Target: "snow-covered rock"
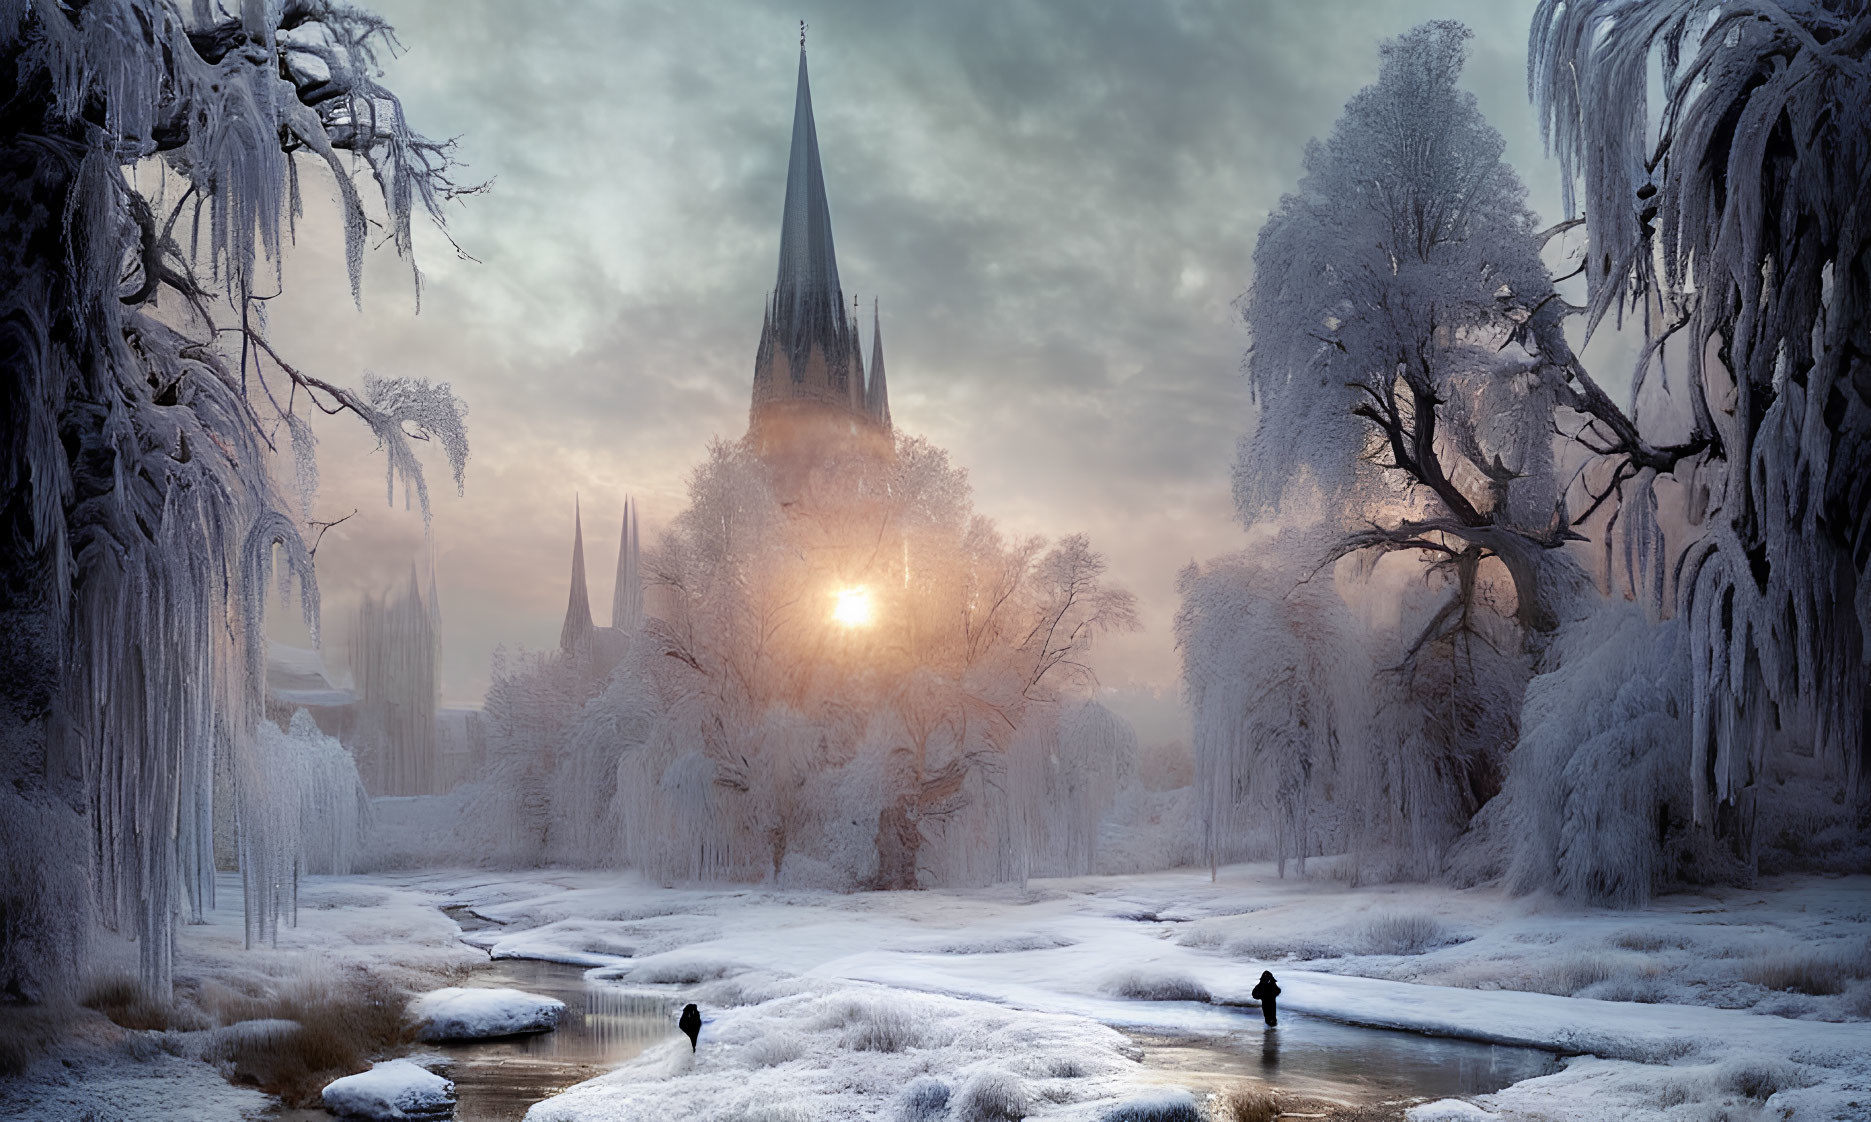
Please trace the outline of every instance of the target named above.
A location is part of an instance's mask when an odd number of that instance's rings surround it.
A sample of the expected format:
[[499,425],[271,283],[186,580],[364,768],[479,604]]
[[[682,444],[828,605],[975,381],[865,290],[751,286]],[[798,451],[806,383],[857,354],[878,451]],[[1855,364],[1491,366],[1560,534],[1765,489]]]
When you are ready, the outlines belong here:
[[411,1012],[418,1022],[418,1037],[425,1041],[472,1039],[549,1031],[556,1027],[565,1009],[565,1004],[557,999],[508,988],[468,988],[450,987],[423,994],[412,1003]]
[[385,1122],[444,1119],[452,1115],[455,1102],[454,1083],[405,1058],[377,1063],[368,1071],[338,1079],[325,1087],[322,1096],[326,1110],[343,1118],[359,1118]]

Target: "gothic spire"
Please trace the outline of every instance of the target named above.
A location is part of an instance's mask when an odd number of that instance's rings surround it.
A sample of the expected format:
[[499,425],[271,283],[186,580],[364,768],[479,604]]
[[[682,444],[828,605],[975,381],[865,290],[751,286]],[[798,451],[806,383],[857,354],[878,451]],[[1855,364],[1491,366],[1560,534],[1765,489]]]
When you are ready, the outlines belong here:
[[870,417],[887,430],[891,425],[887,386],[881,338],[880,319],[878,300],[873,300],[873,344],[868,384],[865,391],[866,410]]
[[796,101],[775,295],[775,319],[782,343],[793,356],[802,357],[813,341],[828,342],[843,324],[843,302],[811,99],[806,56],[802,43],[798,71]]
[[640,546],[637,511],[633,499],[627,497],[620,541],[620,550],[612,606],[612,626],[621,631],[633,631],[641,624],[643,611],[643,593],[640,575]]
[[586,582],[581,518],[577,501],[575,497],[575,531],[570,592],[566,616],[561,635],[561,650],[568,654],[589,651],[593,628]]

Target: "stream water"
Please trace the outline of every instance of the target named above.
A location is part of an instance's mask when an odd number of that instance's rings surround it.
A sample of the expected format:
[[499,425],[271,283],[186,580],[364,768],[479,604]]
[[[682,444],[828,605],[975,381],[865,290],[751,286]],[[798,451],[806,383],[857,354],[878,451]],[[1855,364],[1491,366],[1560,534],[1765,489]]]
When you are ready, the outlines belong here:
[[[1244,1081],[1262,1082],[1289,1094],[1359,1103],[1481,1094],[1558,1069],[1558,1059],[1548,1052],[1340,1024],[1286,1012],[1278,1029],[1265,1031],[1256,1012],[1247,1011],[1240,1032],[1222,1037],[1166,1037],[1132,1033],[1152,1079],[1197,1090],[1217,1089]],[[568,1008],[557,1030],[548,1033],[424,1047],[424,1053],[445,1055],[448,1066],[437,1068],[457,1084],[456,1122],[518,1122],[532,1104],[627,1061],[653,1045],[675,1035],[680,999],[586,982],[581,966],[506,958],[476,969],[464,985],[512,988],[559,998]],[[330,1118],[323,1111],[283,1111],[272,1117],[282,1122]],[[465,930],[488,925],[470,914],[449,910]]]

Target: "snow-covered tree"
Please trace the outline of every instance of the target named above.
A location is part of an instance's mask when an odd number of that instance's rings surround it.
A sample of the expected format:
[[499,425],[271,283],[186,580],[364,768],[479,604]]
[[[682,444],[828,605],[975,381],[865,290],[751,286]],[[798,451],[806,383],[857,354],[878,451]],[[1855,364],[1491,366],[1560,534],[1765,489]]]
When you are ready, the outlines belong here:
[[[60,879],[88,869],[100,920],[137,938],[145,983],[169,991],[173,920],[186,905],[199,914],[213,888],[212,787],[218,754],[249,755],[261,714],[261,608],[276,565],[300,579],[303,611],[315,619],[317,600],[300,520],[268,476],[278,444],[291,442],[304,499],[315,482],[309,412],[352,412],[379,437],[392,488],[401,479],[426,501],[411,437],[438,439],[459,482],[467,454],[459,406],[446,387],[414,379],[367,379],[360,393],[292,367],[266,338],[263,299],[300,202],[302,155],[338,193],[355,295],[370,214],[352,176],[367,167],[381,192],[381,216],[398,251],[409,251],[412,216],[453,196],[448,149],[411,131],[394,96],[374,80],[390,29],[367,11],[325,0],[249,0],[236,10],[164,0],[100,0],[82,5],[13,0],[0,4],[0,370],[0,541],[0,764],[15,798],[59,824],[7,859]],[[32,915],[34,904],[11,896],[60,890],[14,881],[0,912]],[[62,979],[10,976],[13,994],[30,997]]]
[[[1379,80],[1353,97],[1327,141],[1308,146],[1303,181],[1263,226],[1254,256],[1255,281],[1243,309],[1254,342],[1244,367],[1261,418],[1237,461],[1234,492],[1245,522],[1274,514],[1295,481],[1305,480],[1361,527],[1343,535],[1330,556],[1365,550],[1410,552],[1450,568],[1501,565],[1513,584],[1518,620],[1530,631],[1548,631],[1558,623],[1559,604],[1576,580],[1558,551],[1571,535],[1553,507],[1549,400],[1531,355],[1516,340],[1553,291],[1521,183],[1501,158],[1504,142],[1457,83],[1469,34],[1460,24],[1426,24],[1384,45]],[[1422,636],[1427,641],[1462,615],[1452,610]],[[1471,594],[1478,582],[1458,578],[1454,592]]]
[[[1777,797],[1774,755],[1812,759],[1833,784],[1822,800],[1862,802],[1871,723],[1871,303],[1871,8],[1860,0],[1661,0],[1544,0],[1533,21],[1530,84],[1571,189],[1582,181],[1590,324],[1615,311],[1640,309],[1649,344],[1638,361],[1628,416],[1583,378],[1568,387],[1562,403],[1578,400],[1594,421],[1581,441],[1611,467],[1600,497],[1621,500],[1625,531],[1656,612],[1669,569],[1690,677],[1682,699],[1692,715],[1686,777],[1696,825],[1722,835],[1745,862],[1754,859],[1759,802]],[[1687,547],[1665,553],[1656,527],[1654,482],[1666,472],[1697,491]],[[1661,365],[1667,347],[1680,354],[1675,414],[1637,418],[1634,393]]]
[[[618,815],[629,861],[664,876],[766,877],[796,866],[889,888],[910,888],[929,879],[1019,874],[1026,849],[1040,835],[1083,856],[1087,829],[1010,825],[1000,782],[1031,737],[1084,734],[1092,754],[1112,754],[1109,732],[1071,709],[1088,680],[1083,658],[1097,634],[1136,625],[1132,598],[1104,581],[1104,560],[1078,535],[1047,548],[1036,539],[1008,543],[985,520],[971,516],[966,477],[927,441],[899,435],[893,455],[860,450],[817,472],[810,502],[782,506],[764,460],[747,444],[718,444],[691,481],[691,504],[646,559],[648,649],[628,671],[640,680],[607,696],[632,736],[623,744]],[[1068,788],[1066,806],[1103,808],[1095,767],[1081,775],[1074,745],[1062,744],[1034,782]],[[657,720],[622,719],[647,708]]]
[[1327,577],[1308,582],[1304,554],[1315,539],[1277,540],[1254,551],[1187,567],[1178,578],[1182,602],[1175,629],[1183,660],[1185,688],[1193,716],[1197,790],[1203,819],[1203,846],[1211,864],[1269,847],[1283,876],[1287,857],[1294,857],[1303,875],[1308,854],[1333,851],[1342,838],[1331,793],[1350,753],[1364,751],[1372,720],[1368,704],[1373,672],[1366,636]]

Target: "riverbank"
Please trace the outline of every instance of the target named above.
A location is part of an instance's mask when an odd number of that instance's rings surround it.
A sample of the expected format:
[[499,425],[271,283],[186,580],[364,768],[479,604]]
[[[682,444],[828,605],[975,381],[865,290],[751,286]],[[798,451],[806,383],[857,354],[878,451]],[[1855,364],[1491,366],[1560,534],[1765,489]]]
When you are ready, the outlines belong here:
[[[1871,879],[1785,878],[1742,891],[1667,898],[1637,913],[1582,910],[1496,892],[1401,885],[1353,889],[1327,879],[1279,879],[1265,866],[1238,866],[1210,882],[1206,871],[1056,880],[970,892],[853,894],[662,888],[628,875],[574,871],[441,871],[307,880],[298,928],[282,928],[279,948],[243,952],[237,892],[227,891],[208,925],[185,928],[178,951],[178,993],[203,1008],[219,990],[266,994],[307,976],[364,973],[408,994],[455,982],[488,955],[575,963],[605,985],[680,994],[707,1010],[701,1050],[689,1055],[686,1040],[653,1044],[622,1066],[533,1108],[531,1122],[599,1122],[636,1115],[707,1119],[879,1117],[913,1084],[961,1103],[1013,1102],[1039,1117],[1088,1119],[1168,1085],[1217,1090],[1215,1078],[1140,1060],[1147,1040],[1260,1045],[1257,1012],[1238,1007],[1263,968],[1279,974],[1283,1015],[1295,1025],[1321,1019],[1578,1053],[1557,1071],[1464,1098],[1503,1118],[1863,1117],[1871,1105],[1871,1040],[1860,955],[1871,929]],[[0,1082],[0,1117],[235,1120],[265,1108],[266,1097],[229,1086],[219,1064],[177,1030],[125,1029],[84,1010],[58,1047],[21,1077]]]

